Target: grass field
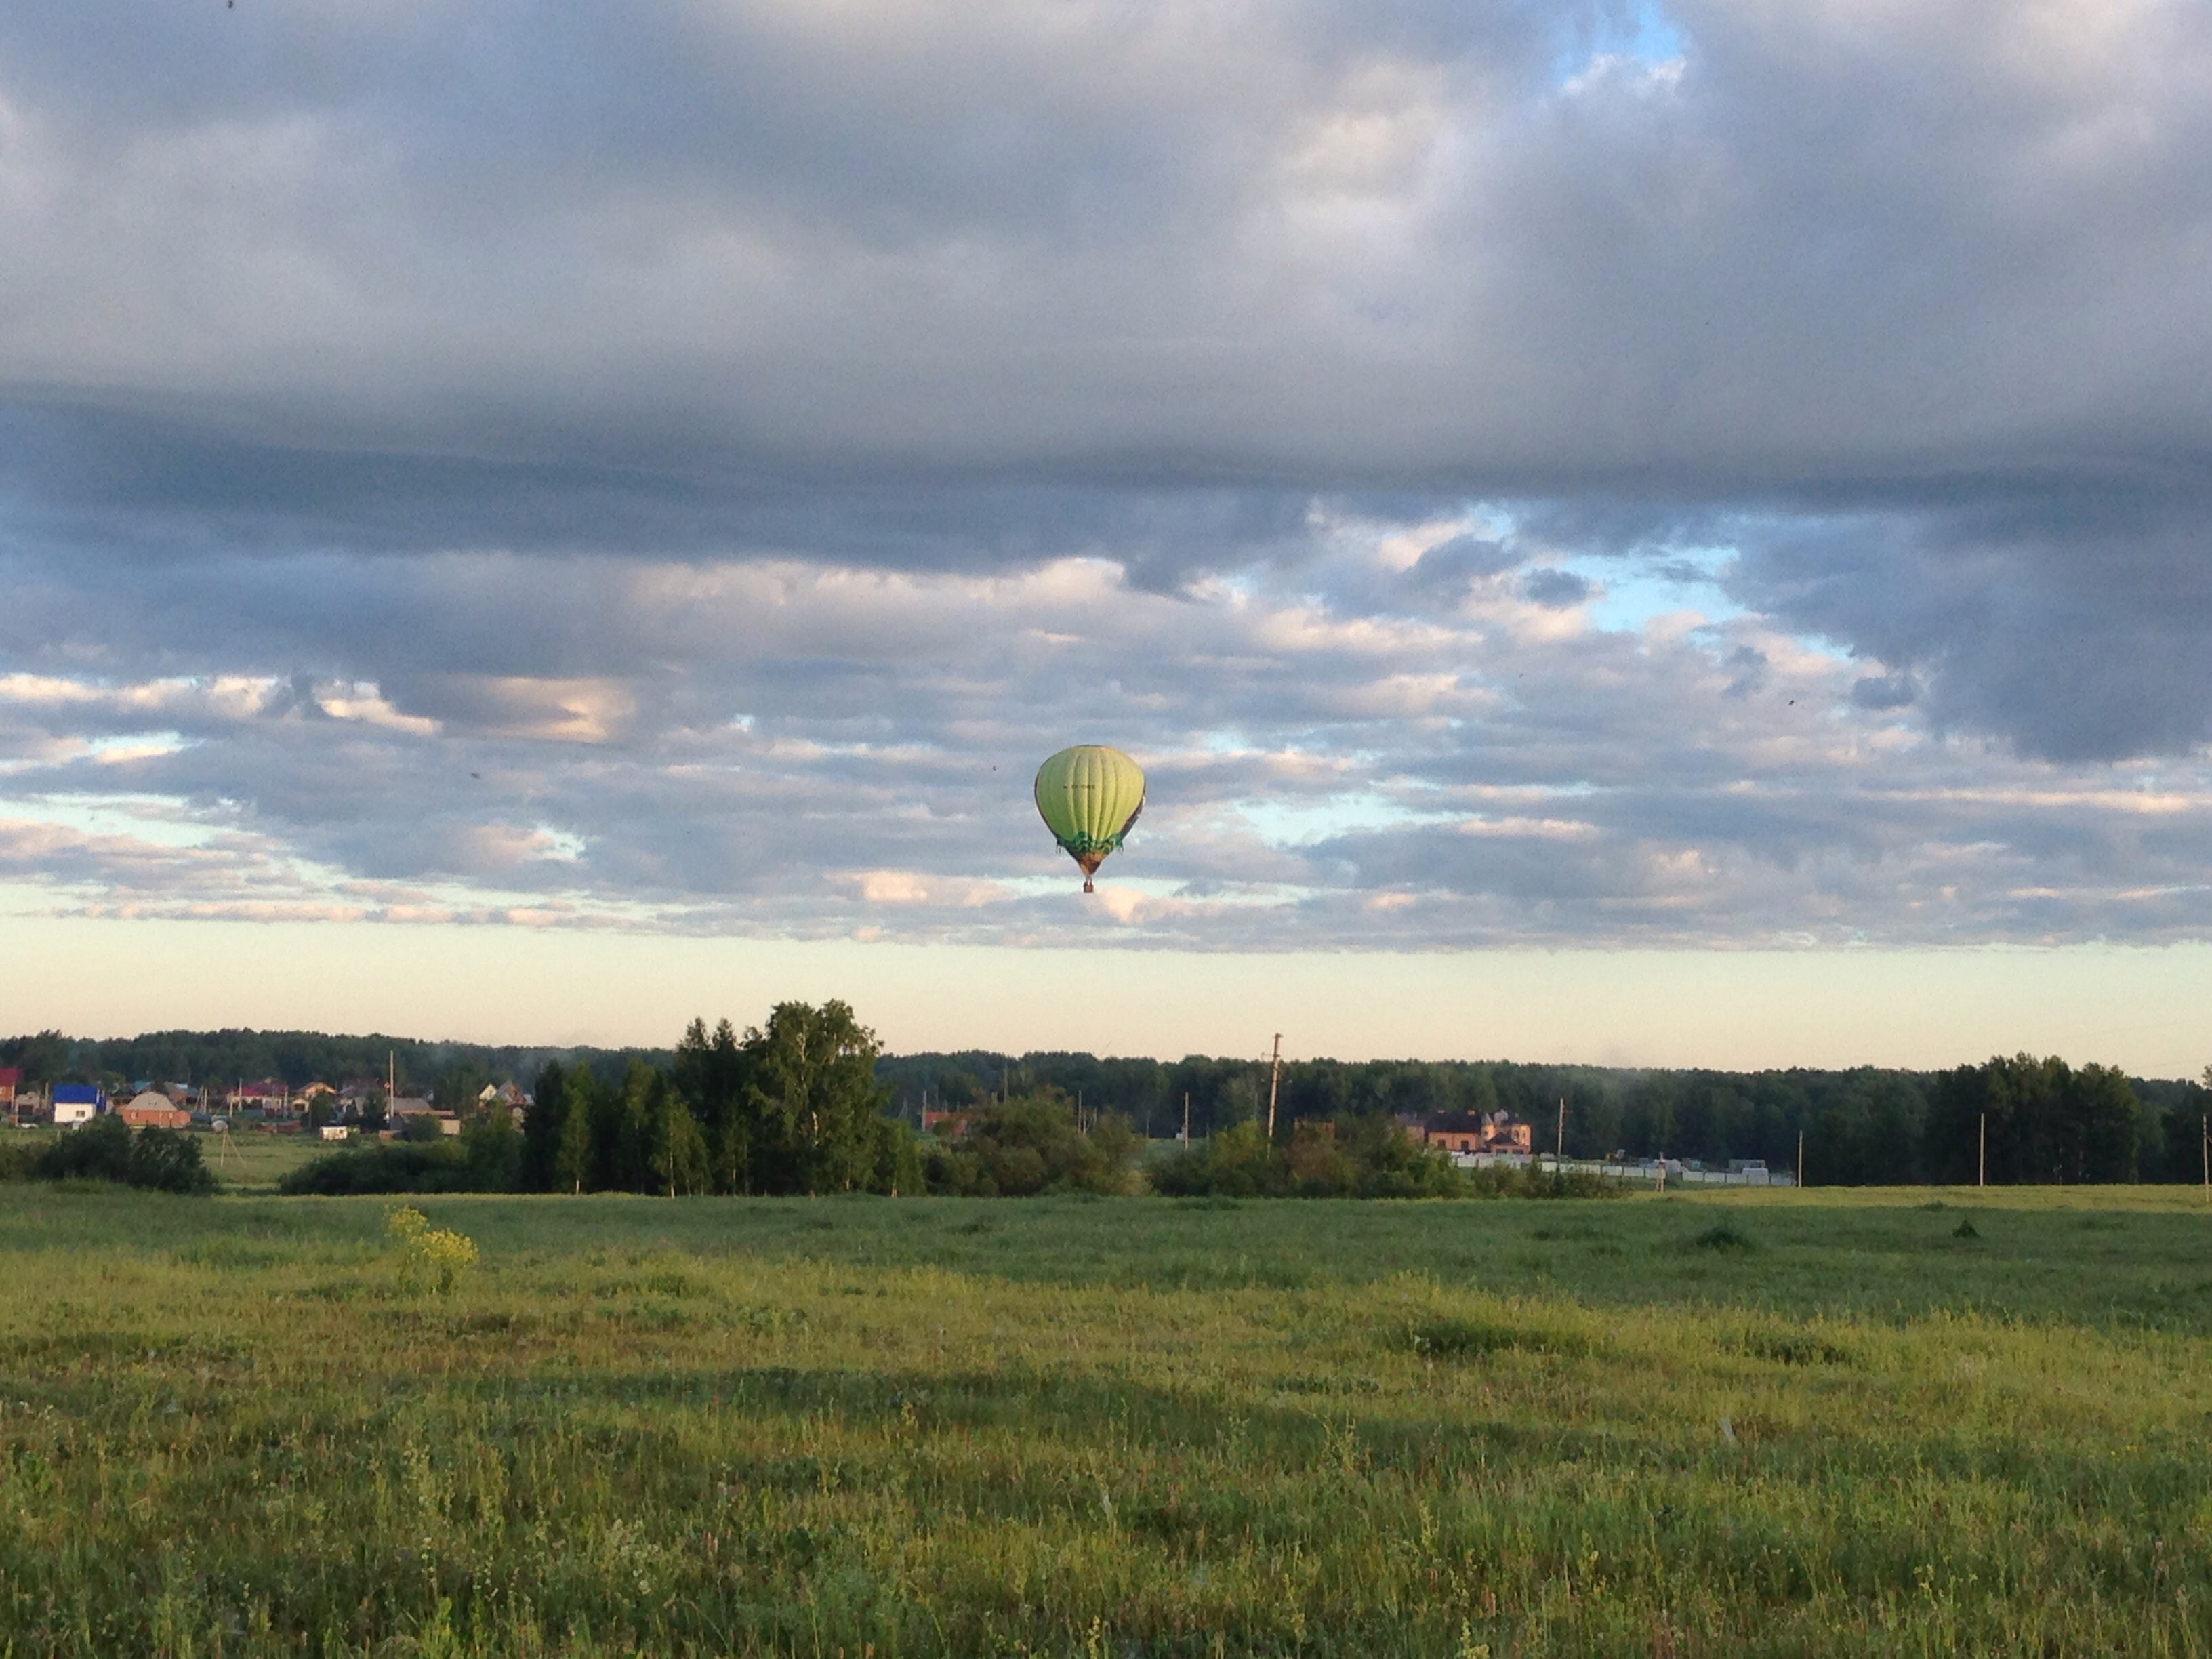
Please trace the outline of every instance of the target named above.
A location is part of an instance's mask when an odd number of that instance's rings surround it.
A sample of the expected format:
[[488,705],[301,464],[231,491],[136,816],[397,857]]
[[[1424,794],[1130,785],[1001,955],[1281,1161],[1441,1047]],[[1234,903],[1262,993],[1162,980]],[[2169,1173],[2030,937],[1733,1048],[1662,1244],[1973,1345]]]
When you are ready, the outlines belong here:
[[204,1160],[228,1191],[272,1192],[280,1178],[312,1159],[337,1149],[307,1134],[274,1135],[246,1128],[222,1138],[201,1130],[195,1133],[202,1148]]
[[[247,1128],[222,1138],[200,1128],[190,1131],[201,1149],[203,1159],[227,1193],[273,1193],[283,1176],[310,1160],[337,1149],[307,1134],[274,1135]],[[44,1126],[15,1128],[0,1127],[0,1144],[40,1147],[52,1140],[56,1132]]]
[[2212,1214],[2195,1191],[1747,1193],[1591,1201],[1423,1204],[446,1198],[421,1207],[477,1243],[483,1262],[451,1299],[401,1293],[375,1200],[194,1200],[0,1187],[0,1654],[2206,1654],[2212,1643]]

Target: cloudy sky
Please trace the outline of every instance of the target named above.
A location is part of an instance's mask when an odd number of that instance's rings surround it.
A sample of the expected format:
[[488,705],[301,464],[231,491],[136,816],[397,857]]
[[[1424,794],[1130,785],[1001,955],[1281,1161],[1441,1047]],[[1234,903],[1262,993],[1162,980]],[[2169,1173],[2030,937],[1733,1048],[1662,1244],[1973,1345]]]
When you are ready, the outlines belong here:
[[[1881,952],[1909,988],[1991,952],[2037,951],[2053,982],[2096,983],[2112,950],[2163,949],[2196,998],[2212,896],[2212,13],[2193,0],[1690,0],[1659,6],[1409,0],[683,0],[580,9],[492,0],[83,0],[0,15],[0,925],[60,949],[181,948],[216,978],[277,938],[446,982],[470,933],[675,974],[687,940],[757,955],[838,941],[864,1012],[870,963],[927,947],[963,967],[908,1042],[963,1041],[957,984],[1152,965],[1198,998],[1243,999],[1272,956],[1319,953],[1352,977],[1419,964],[1753,953],[1816,987],[1827,963]],[[1121,745],[1152,778],[1144,823],[1088,903],[1027,799],[1037,760],[1075,740]],[[457,1030],[592,1026],[582,981],[522,1000],[474,990]],[[109,974],[113,1028],[180,1006]],[[0,1027],[37,1022],[42,980],[17,968]]]

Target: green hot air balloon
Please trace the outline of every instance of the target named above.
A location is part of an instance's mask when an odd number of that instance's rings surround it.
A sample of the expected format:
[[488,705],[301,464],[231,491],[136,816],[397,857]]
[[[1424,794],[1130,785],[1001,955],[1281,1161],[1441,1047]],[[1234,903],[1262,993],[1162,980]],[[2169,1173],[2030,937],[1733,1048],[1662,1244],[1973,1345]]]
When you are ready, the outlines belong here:
[[1145,805],[1146,783],[1142,771],[1125,753],[1104,745],[1082,745],[1062,750],[1046,761],[1036,774],[1034,792],[1038,811],[1060,846],[1073,858],[1085,874],[1085,892],[1094,890],[1091,878],[1106,856],[1119,848]]

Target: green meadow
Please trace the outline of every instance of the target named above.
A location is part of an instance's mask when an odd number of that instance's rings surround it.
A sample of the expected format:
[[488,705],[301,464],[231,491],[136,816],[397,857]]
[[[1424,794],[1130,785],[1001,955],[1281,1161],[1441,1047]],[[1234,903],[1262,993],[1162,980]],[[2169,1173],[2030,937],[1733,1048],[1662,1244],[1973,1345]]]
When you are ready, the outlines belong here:
[[2206,1654],[2212,1644],[2212,1207],[2193,1189],[1875,1190],[1452,1202],[458,1198],[421,1200],[431,1224],[471,1238],[482,1258],[450,1297],[403,1288],[381,1200],[206,1199],[0,1186],[0,1656],[903,1655]]

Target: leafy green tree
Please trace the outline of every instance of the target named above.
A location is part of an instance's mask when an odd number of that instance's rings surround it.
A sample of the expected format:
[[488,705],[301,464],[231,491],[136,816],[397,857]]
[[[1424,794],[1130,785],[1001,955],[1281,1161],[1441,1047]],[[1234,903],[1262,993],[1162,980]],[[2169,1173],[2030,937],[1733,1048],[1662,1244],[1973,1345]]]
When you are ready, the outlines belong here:
[[661,1190],[672,1197],[708,1190],[710,1174],[708,1142],[687,1102],[678,1091],[664,1085],[657,1090],[658,1106],[650,1153],[650,1166]]
[[1335,1121],[1307,1118],[1294,1124],[1290,1143],[1280,1151],[1280,1179],[1285,1190],[1301,1196],[1343,1196],[1356,1192],[1360,1174],[1355,1161],[1337,1140]]
[[1465,1180],[1447,1153],[1401,1131],[1394,1119],[1372,1114],[1337,1121],[1338,1142],[1356,1169],[1355,1194],[1364,1198],[1423,1198],[1455,1196],[1465,1191]]
[[436,1085],[433,1101],[441,1110],[465,1117],[478,1109],[482,1091],[491,1081],[483,1066],[470,1060],[447,1068]]
[[726,1194],[746,1191],[751,1152],[752,1124],[746,1086],[751,1062],[727,1018],[720,1022],[710,1036],[702,1019],[694,1018],[678,1047],[672,1077],[672,1085],[698,1121],[707,1151],[709,1190]]
[[1012,1100],[981,1109],[971,1121],[968,1134],[938,1147],[930,1159],[929,1176],[933,1188],[972,1196],[1023,1196],[1065,1192],[1125,1193],[1133,1189],[1137,1139],[1118,1115],[1102,1123],[1097,1133],[1087,1135],[1078,1128],[1071,1105],[1053,1093]]
[[49,1030],[0,1042],[0,1066],[21,1069],[25,1085],[42,1086],[68,1076],[71,1043],[59,1031]]
[[584,1181],[586,1190],[640,1190],[637,1137],[633,1133],[629,1095],[633,1079],[627,1067],[623,1080],[610,1086],[605,1079],[596,1078],[590,1116],[591,1168]]
[[1163,1161],[1152,1172],[1155,1188],[1165,1195],[1249,1197],[1273,1194],[1281,1189],[1282,1176],[1275,1150],[1268,1144],[1261,1124],[1246,1118],[1215,1133],[1203,1142]]
[[477,1112],[465,1124],[460,1137],[471,1191],[501,1192],[520,1190],[524,1148],[522,1135],[509,1109],[500,1103]]
[[532,1091],[532,1102],[522,1127],[522,1146],[520,1164],[520,1181],[522,1190],[536,1192],[553,1191],[556,1184],[556,1170],[568,1115],[567,1073],[557,1060],[548,1060],[538,1071]]
[[1160,1160],[1152,1171],[1154,1187],[1165,1195],[1253,1197],[1281,1195],[1397,1198],[1465,1196],[1472,1188],[1446,1154],[1401,1131],[1393,1115],[1371,1109],[1329,1121],[1300,1120],[1285,1144],[1268,1145],[1261,1125],[1254,1121],[1233,1125],[1197,1146]]
[[867,1184],[870,1190],[892,1196],[921,1194],[927,1190],[926,1164],[920,1140],[909,1125],[901,1120],[878,1115],[872,1127],[874,1137],[872,1174]]
[[439,1119],[430,1113],[415,1112],[404,1117],[399,1133],[399,1139],[405,1142],[419,1144],[436,1142],[444,1137],[444,1128]]
[[108,1181],[137,1188],[189,1194],[212,1193],[217,1183],[205,1167],[198,1141],[186,1133],[154,1127],[135,1133],[118,1117],[107,1114],[57,1138],[39,1152],[31,1169],[35,1178],[52,1180],[75,1178]]
[[811,1194],[851,1190],[868,1185],[878,1143],[874,1125],[890,1094],[874,1077],[878,1045],[873,1032],[859,1024],[848,1005],[835,1000],[817,1008],[797,1001],[778,1004],[764,1027],[749,1030],[742,1045],[752,1067],[744,1090],[751,1119],[750,1183],[754,1191]]
[[1964,1183],[1974,1181],[1986,1131],[1987,1174],[1991,1184],[2129,1181],[2136,1177],[2143,1111],[2124,1073],[2097,1064],[2075,1071],[2057,1056],[2040,1059],[2023,1054],[1959,1068],[1940,1078],[1930,1108],[1925,1139],[1929,1170],[1937,1179]]
[[2087,1182],[2124,1182],[2136,1179],[2141,1114],[2139,1104],[2124,1072],[2116,1068],[2094,1063],[2074,1072],[2066,1104],[2071,1133],[2063,1148],[2063,1180]]
[[660,1127],[668,1087],[665,1075],[641,1059],[633,1058],[628,1064],[619,1094],[613,1097],[612,1131],[600,1184],[611,1189],[642,1193],[654,1190],[653,1146]]
[[[2023,1053],[2009,1059],[1997,1058],[1989,1063],[1992,1165],[1990,1179],[2013,1182],[2063,1182],[2072,1135],[2066,1121],[2071,1079],[2069,1067],[2057,1056],[2040,1060]],[[1996,1156],[2002,1147],[2002,1173]]]
[[552,1183],[555,1189],[577,1194],[597,1186],[596,1128],[601,1092],[589,1067],[579,1067],[568,1074],[563,1091],[564,1107],[552,1163]]

